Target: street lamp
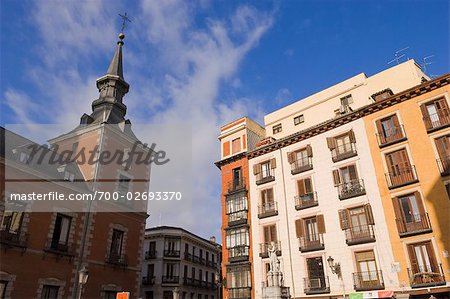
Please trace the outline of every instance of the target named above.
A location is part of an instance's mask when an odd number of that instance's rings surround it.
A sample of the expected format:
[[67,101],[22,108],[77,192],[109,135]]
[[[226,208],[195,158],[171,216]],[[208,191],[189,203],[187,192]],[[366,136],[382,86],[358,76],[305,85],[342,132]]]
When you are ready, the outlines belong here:
[[343,289],[343,295],[344,299],[346,298],[345,287],[342,275],[341,267],[339,262],[336,262],[335,264],[334,260],[330,255],[327,260],[329,266],[333,274],[336,274],[341,281]]
[[88,279],[89,273],[86,267],[87,266],[83,266],[83,267],[78,273],[79,277],[78,275],[79,288],[79,292],[78,297],[80,299],[82,298],[83,288],[85,284],[86,284]]

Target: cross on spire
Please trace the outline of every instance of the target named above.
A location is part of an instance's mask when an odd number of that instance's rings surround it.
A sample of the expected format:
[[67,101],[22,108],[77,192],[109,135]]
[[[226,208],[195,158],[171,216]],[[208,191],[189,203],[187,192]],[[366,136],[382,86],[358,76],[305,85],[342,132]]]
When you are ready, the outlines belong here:
[[122,23],[121,32],[123,33],[125,29],[126,25],[126,22],[130,22],[131,24],[131,20],[128,17],[126,12],[125,11],[124,15],[120,14],[118,14],[122,19]]

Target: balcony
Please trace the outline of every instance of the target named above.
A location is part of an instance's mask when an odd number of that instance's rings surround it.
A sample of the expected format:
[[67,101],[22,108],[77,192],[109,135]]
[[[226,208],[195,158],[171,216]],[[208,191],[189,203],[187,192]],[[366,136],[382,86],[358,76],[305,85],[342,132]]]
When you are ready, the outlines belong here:
[[193,286],[194,284],[194,279],[186,277],[184,277],[183,280],[183,284],[186,286]]
[[269,202],[258,206],[258,218],[260,219],[272,216],[278,215],[278,213],[277,202]]
[[179,282],[179,276],[162,276],[162,283],[165,284],[178,284]]
[[191,254],[188,252],[184,252],[184,259],[187,261],[192,261],[192,254]]
[[264,171],[256,175],[256,184],[259,185],[267,183],[275,180],[274,171],[274,169],[272,168],[268,171]]
[[164,257],[180,258],[178,257],[180,257],[180,251],[178,250],[164,250]]
[[[269,255],[268,250],[271,245],[272,242],[268,242],[270,243],[261,243],[259,244],[260,248],[260,251],[259,256],[263,258],[267,258]],[[280,256],[281,254],[281,242],[279,241],[275,241],[277,242],[273,242],[275,246],[275,252],[277,256]]]
[[450,125],[450,113],[449,109],[442,109],[442,110],[436,113],[423,117],[423,118],[427,132],[432,132],[446,127]]
[[443,159],[437,159],[438,166],[441,174],[441,176],[446,176],[450,175],[450,156],[448,156]]
[[240,287],[238,288],[229,288],[228,291],[228,298],[231,299],[251,299],[251,287]]
[[233,181],[229,182],[227,187],[228,193],[232,193],[246,190],[246,186],[244,181]]
[[291,165],[291,174],[293,175],[307,171],[313,169],[312,158],[310,157],[306,157],[308,158],[293,161],[293,162]]
[[51,245],[44,249],[44,252],[56,255],[57,256],[63,257],[63,256],[71,258],[75,256],[75,254],[73,251],[72,247],[68,244],[66,244],[52,243]]
[[415,167],[416,166],[412,165],[411,166],[403,168],[396,168],[395,172],[389,172],[385,174],[389,190],[390,189],[392,189],[397,188],[418,182],[418,179]]
[[362,225],[358,226],[354,226],[349,229],[345,229],[346,243],[349,245],[353,245],[374,242],[375,240],[375,236],[374,232],[373,225]]
[[206,265],[206,259],[202,257],[200,259],[200,264],[205,265]]
[[117,266],[126,267],[128,264],[127,255],[123,254],[113,253],[110,252],[107,257],[106,259],[106,263],[111,264]]
[[343,144],[338,146],[334,149],[332,151],[332,161],[335,162],[341,161],[355,156],[357,155],[357,152],[355,143],[345,143]]
[[145,258],[146,260],[155,259],[156,257],[157,251],[155,250],[148,250],[150,251],[146,251],[145,254]]
[[308,235],[305,237],[300,237],[299,240],[299,250],[302,252],[307,252],[319,250],[325,249],[324,248],[323,233],[318,233],[320,234],[314,234]]
[[337,186],[338,188],[339,200],[343,200],[363,195],[367,194],[366,193],[366,192],[363,179],[357,179],[355,180],[350,180],[352,181],[342,183]]
[[408,268],[408,272],[410,280],[411,288],[427,287],[445,285],[446,283],[445,278],[443,274],[442,266],[440,263],[439,265],[433,264],[434,265],[417,266],[417,265],[411,268]]
[[410,215],[410,219],[404,220],[406,219],[396,219],[396,223],[399,230],[400,237],[405,237],[424,233],[428,233],[432,231],[428,213],[423,214],[418,214]]
[[145,276],[147,277],[142,277],[142,285],[154,285],[155,283],[155,277],[153,276]]
[[195,255],[192,256],[192,261],[195,263],[200,263],[200,257]]
[[7,246],[12,247],[16,247],[20,248],[25,249],[27,248],[27,244],[28,234],[22,234],[21,232],[15,233],[5,230],[0,230],[0,243]]
[[295,208],[296,210],[300,210],[316,206],[318,206],[317,193],[315,192],[311,192],[302,195],[298,195],[294,197],[295,201]]
[[363,291],[376,290],[380,290],[385,288],[383,279],[382,272],[381,270],[377,271],[357,272],[353,273],[353,277],[354,287],[355,291]]
[[304,282],[304,291],[306,295],[319,294],[330,293],[329,279],[328,276],[322,276],[324,277],[308,278],[309,277],[303,278]]
[[239,211],[231,213],[228,214],[228,226],[233,226],[243,224],[247,224],[248,212],[247,210],[242,210],[240,211]]
[[236,246],[228,249],[228,252],[229,262],[235,262],[244,261],[248,261],[249,257],[249,246],[247,245],[239,245],[241,246]]
[[400,142],[405,141],[407,138],[404,129],[403,125],[398,125],[400,126],[395,126],[390,128],[390,129],[385,132],[376,134],[378,142],[379,147],[381,148]]

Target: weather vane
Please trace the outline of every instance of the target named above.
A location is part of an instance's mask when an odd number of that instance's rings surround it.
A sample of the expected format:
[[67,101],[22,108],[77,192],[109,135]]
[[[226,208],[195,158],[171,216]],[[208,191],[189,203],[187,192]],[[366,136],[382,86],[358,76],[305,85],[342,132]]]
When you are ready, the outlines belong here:
[[126,22],[130,22],[131,24],[131,20],[128,17],[126,12],[125,11],[124,15],[120,14],[118,14],[122,19],[122,25],[121,32],[123,33],[125,29],[126,25]]

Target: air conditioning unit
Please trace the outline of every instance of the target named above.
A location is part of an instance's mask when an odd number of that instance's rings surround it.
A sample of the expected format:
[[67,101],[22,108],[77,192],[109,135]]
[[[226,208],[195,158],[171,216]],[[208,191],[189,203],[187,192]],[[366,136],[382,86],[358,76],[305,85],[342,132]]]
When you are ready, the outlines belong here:
[[321,287],[321,282],[320,278],[316,278],[314,279],[310,279],[310,287],[314,289],[322,288]]

